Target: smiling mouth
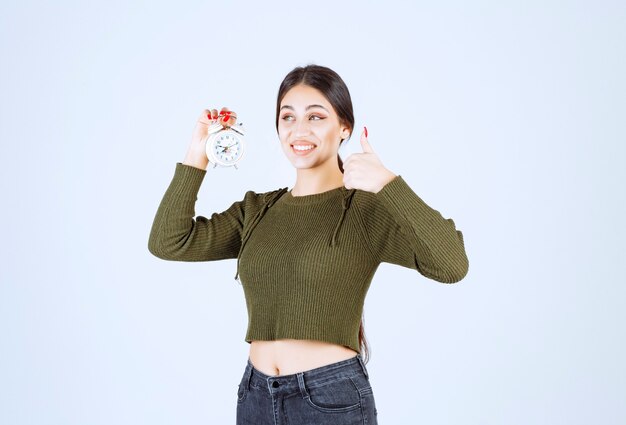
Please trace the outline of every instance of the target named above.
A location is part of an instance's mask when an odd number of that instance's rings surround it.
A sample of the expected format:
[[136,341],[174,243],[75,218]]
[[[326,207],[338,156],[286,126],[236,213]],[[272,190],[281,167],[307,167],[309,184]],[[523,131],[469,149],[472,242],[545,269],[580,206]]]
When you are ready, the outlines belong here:
[[317,146],[313,144],[298,144],[294,145],[291,145],[293,152],[297,154],[298,155],[303,155],[307,154],[315,149]]
[[295,149],[302,150],[306,150],[311,149],[316,147],[315,145],[311,144],[307,145],[290,145]]

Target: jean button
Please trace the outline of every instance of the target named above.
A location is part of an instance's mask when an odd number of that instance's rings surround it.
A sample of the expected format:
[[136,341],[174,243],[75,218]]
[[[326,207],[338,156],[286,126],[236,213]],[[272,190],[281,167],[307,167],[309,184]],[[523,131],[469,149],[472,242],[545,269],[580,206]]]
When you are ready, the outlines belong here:
[[279,387],[279,385],[278,381],[274,381],[272,384],[273,387],[275,388]]

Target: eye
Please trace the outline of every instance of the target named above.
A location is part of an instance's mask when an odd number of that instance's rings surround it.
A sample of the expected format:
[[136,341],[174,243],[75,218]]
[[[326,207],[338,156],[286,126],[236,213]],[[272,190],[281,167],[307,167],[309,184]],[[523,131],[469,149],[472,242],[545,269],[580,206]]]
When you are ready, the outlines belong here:
[[[316,118],[313,120],[322,120],[326,118],[318,115],[312,115],[311,114],[310,119]],[[286,115],[281,118],[281,119],[287,121],[291,121],[291,118],[295,118],[291,115]]]

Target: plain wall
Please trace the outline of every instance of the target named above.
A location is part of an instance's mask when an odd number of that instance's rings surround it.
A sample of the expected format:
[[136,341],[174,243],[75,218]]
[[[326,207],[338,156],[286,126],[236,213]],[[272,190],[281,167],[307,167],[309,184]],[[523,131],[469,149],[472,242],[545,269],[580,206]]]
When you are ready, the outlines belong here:
[[150,255],[146,244],[154,215],[179,161],[183,161],[197,116],[206,107],[234,109],[248,130],[248,150],[238,169],[209,170],[199,194],[196,213],[207,217],[242,198],[246,190],[265,191],[295,184],[295,171],[281,151],[274,126],[275,98],[281,80],[294,66],[316,63],[334,68],[349,85],[356,115],[356,131],[341,152],[343,158],[359,150],[360,128],[368,126],[370,144],[386,167],[403,177],[424,200],[462,230],[470,263],[468,276],[456,285],[444,285],[396,265],[381,264],[366,298],[364,324],[372,356],[368,366],[381,424],[479,425],[502,424],[625,424],[624,265],[626,66],[626,5],[619,1],[333,2],[34,2],[4,2],[0,7],[0,112],[2,224],[0,283],[0,424],[234,424],[237,387],[250,349],[244,338],[248,319],[242,289],[234,279],[236,260],[202,263],[171,263]]

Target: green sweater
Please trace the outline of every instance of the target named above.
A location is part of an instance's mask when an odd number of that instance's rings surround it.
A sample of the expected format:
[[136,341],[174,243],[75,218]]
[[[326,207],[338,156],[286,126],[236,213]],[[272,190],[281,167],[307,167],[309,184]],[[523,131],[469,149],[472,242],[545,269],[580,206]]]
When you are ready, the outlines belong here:
[[242,284],[248,313],[248,328],[244,341],[280,339],[284,338],[320,340],[347,346],[360,353],[358,335],[365,297],[374,274],[382,261],[413,269],[426,277],[442,283],[455,283],[464,278],[469,269],[462,233],[455,228],[454,221],[428,206],[398,174],[377,193],[342,187],[311,195],[294,196],[285,188],[259,193],[249,190],[240,201],[234,202],[226,211],[213,213],[209,218],[199,215],[194,219],[197,196],[206,171],[177,162],[174,176],[158,207],[149,238],[148,250],[158,258],[176,261],[212,261],[237,258],[236,277]]

